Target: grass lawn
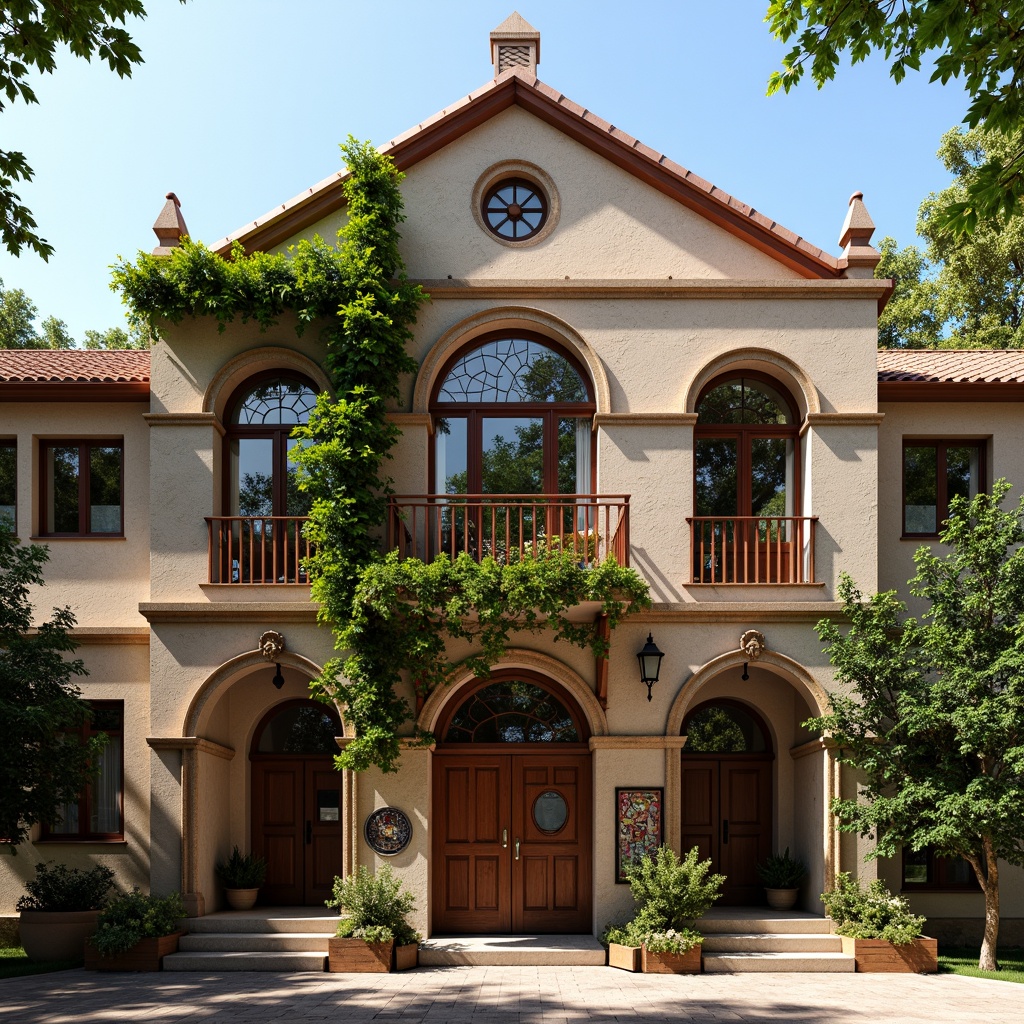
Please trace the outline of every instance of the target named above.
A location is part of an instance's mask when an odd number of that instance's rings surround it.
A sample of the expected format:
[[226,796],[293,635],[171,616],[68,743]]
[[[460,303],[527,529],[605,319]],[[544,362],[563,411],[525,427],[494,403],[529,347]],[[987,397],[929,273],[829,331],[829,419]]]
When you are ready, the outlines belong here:
[[28,959],[22,947],[2,947],[0,951],[0,979],[19,977],[40,974],[69,969],[81,966],[81,961],[71,960],[63,961],[33,962]]
[[998,949],[997,955],[1001,970],[997,972],[980,971],[977,966],[979,950],[975,948],[941,946],[939,950],[938,960],[940,973],[950,973],[987,979],[1020,983],[1024,984],[1024,949],[1019,947]]

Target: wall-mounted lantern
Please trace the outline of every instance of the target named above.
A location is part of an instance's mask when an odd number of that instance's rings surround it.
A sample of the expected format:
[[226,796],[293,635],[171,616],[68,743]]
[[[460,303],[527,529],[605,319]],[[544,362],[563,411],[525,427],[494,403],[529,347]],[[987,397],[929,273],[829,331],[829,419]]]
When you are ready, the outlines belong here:
[[637,654],[640,671],[641,682],[647,686],[647,701],[652,701],[651,687],[658,681],[661,661],[664,656],[653,641],[653,637],[650,632],[644,646]]

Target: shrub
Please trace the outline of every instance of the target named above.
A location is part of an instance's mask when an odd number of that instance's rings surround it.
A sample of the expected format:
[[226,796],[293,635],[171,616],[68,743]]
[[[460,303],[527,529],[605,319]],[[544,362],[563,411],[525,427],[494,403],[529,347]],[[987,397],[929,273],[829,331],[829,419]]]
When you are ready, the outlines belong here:
[[667,953],[682,954],[702,942],[702,935],[697,931],[690,929],[677,930],[673,929],[662,931],[654,931],[646,932],[642,937],[642,943],[650,953]]
[[837,876],[833,890],[820,895],[828,914],[834,921],[838,935],[865,939],[878,938],[899,945],[906,944],[920,936],[926,919],[911,914],[908,903],[904,898],[892,895],[881,880],[873,880],[865,890],[844,871]]
[[[405,919],[415,908],[415,897],[410,892],[404,892],[401,880],[395,877],[390,865],[385,864],[374,874],[361,864],[355,873],[345,878],[335,878],[332,899],[325,901],[327,906],[344,911],[348,916],[339,922],[338,935],[342,938],[342,926],[351,937],[365,938],[369,941],[390,941],[391,937],[400,945],[416,941],[420,937]],[[389,939],[367,938],[366,932],[371,929],[373,935],[384,934],[380,929],[386,929],[391,933]]]
[[99,914],[97,931],[91,941],[103,957],[127,951],[143,938],[167,936],[178,930],[178,921],[187,915],[179,893],[175,892],[165,897],[144,894],[136,887],[131,891],[118,896]]
[[20,897],[15,907],[19,911],[30,910],[69,912],[100,909],[104,906],[114,882],[114,872],[108,867],[98,865],[88,870],[70,868],[65,865],[47,862],[36,864],[36,878],[25,883],[28,895]]
[[242,855],[236,844],[228,861],[217,864],[215,870],[219,879],[230,889],[254,889],[262,885],[266,874],[266,860],[252,853]]
[[697,847],[692,848],[680,862],[672,848],[661,846],[654,857],[645,857],[628,868],[627,873],[630,888],[637,906],[635,921],[644,931],[652,932],[673,929],[680,931],[690,928],[696,920],[705,914],[720,896],[725,876],[711,873],[711,859],[700,861]]
[[807,873],[806,865],[801,861],[790,857],[788,846],[783,855],[771,855],[757,866],[757,872],[762,882],[767,888],[780,889],[791,889],[798,886]]

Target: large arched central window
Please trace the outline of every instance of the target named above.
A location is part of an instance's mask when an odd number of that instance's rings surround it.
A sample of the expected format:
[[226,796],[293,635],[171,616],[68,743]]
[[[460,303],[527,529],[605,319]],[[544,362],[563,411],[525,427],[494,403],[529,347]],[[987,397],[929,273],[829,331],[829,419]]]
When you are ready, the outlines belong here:
[[451,359],[440,376],[430,406],[436,425],[432,473],[434,494],[591,494],[593,489],[593,440],[591,426],[595,403],[587,375],[578,361],[539,336],[521,333],[486,336]]
[[778,381],[750,372],[739,375],[723,375],[710,382],[698,399],[694,468],[694,583],[798,582],[802,577],[803,521],[798,519],[799,427],[795,404]]

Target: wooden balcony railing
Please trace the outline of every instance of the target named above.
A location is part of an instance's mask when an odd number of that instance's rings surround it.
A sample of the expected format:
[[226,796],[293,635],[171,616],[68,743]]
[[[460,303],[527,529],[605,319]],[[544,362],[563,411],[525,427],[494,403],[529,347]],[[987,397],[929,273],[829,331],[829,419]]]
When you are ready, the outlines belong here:
[[456,495],[403,495],[390,498],[386,539],[388,550],[397,550],[400,557],[416,557],[427,560],[443,552],[453,558],[464,551],[477,560],[490,555],[504,564],[513,553],[534,555],[557,548],[571,550],[582,564],[590,565],[612,554],[623,567],[629,564],[629,495],[460,494]]
[[301,561],[312,553],[313,547],[301,534],[308,517],[244,516],[206,517],[209,533],[208,544],[209,582],[213,584],[305,584],[309,581]]
[[712,517],[689,518],[691,543],[692,582],[707,584],[798,584],[815,582],[814,555],[816,517],[751,517],[726,518]]

